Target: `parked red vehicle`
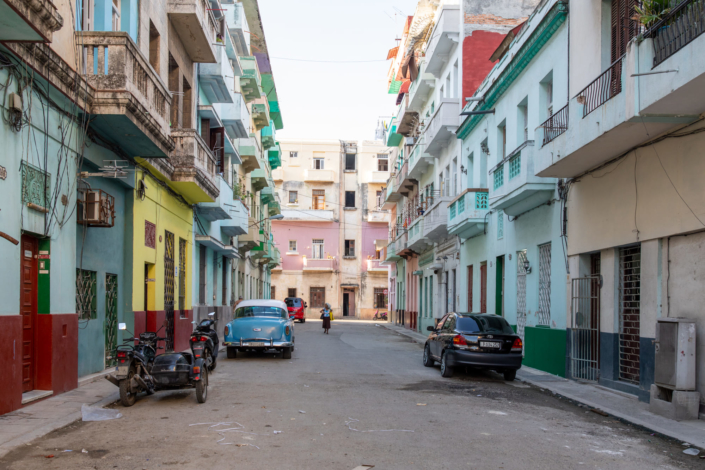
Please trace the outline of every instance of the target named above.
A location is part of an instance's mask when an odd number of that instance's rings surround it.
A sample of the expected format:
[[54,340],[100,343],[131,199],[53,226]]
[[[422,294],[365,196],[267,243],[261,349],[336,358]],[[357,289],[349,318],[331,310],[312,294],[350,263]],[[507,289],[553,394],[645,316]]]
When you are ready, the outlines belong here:
[[298,320],[302,323],[305,323],[305,308],[307,307],[307,303],[303,299],[299,298],[291,297],[284,299],[289,313],[289,317]]

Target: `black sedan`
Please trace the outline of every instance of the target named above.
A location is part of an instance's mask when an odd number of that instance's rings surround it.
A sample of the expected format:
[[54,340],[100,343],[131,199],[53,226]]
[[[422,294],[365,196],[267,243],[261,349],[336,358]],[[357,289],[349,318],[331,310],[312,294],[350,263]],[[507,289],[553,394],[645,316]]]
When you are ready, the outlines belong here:
[[517,370],[521,367],[523,343],[505,319],[500,316],[489,314],[450,313],[443,317],[435,328],[430,325],[427,329],[431,332],[425,344],[423,356],[423,365],[431,368],[436,361],[440,361],[442,377],[451,377],[455,366],[468,366],[502,372],[506,381],[515,380]]

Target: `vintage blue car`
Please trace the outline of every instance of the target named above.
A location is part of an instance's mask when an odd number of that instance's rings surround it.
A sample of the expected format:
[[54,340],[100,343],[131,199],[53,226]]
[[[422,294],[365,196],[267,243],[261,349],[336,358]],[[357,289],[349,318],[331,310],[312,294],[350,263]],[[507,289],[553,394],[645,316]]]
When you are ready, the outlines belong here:
[[294,329],[294,322],[289,316],[287,306],[284,302],[275,300],[249,300],[241,302],[236,308],[232,320],[225,327],[225,334],[223,343],[227,348],[227,358],[232,359],[237,357],[237,351],[262,351],[274,349],[282,352],[282,358],[290,359],[295,346]]

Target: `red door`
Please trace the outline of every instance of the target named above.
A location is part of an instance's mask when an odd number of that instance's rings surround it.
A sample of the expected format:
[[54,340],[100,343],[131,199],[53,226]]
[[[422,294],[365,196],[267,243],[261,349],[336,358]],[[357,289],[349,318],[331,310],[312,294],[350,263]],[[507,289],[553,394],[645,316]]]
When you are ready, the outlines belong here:
[[22,249],[21,274],[21,287],[20,312],[22,316],[23,337],[22,342],[22,393],[34,390],[35,366],[35,330],[37,311],[37,265],[38,243],[37,239],[22,234],[21,245]]
[[481,290],[480,294],[481,296],[481,304],[480,309],[481,313],[487,313],[487,265],[483,263],[480,267],[480,274],[481,280],[480,284]]

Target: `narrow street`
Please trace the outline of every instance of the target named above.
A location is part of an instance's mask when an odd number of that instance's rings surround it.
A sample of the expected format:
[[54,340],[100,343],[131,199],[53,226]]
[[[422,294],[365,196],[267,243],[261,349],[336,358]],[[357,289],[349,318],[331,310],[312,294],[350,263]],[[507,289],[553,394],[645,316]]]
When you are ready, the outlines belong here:
[[283,360],[280,355],[242,356],[228,361],[223,350],[211,379],[207,404],[198,405],[193,391],[162,392],[150,397],[141,396],[131,409],[115,405],[123,414],[121,419],[99,422],[77,422],[15,450],[0,460],[1,469],[151,469],[155,468],[208,469],[352,469],[365,463],[379,469],[502,469],[532,468],[551,469],[593,468],[600,469],[702,468],[702,461],[682,455],[682,443],[664,440],[650,433],[586,410],[518,381],[507,383],[497,373],[459,372],[451,379],[441,379],[438,368],[424,368],[421,362],[422,346],[371,322],[334,322],[330,335],[324,335],[317,320],[295,325],[296,345],[292,360]]

